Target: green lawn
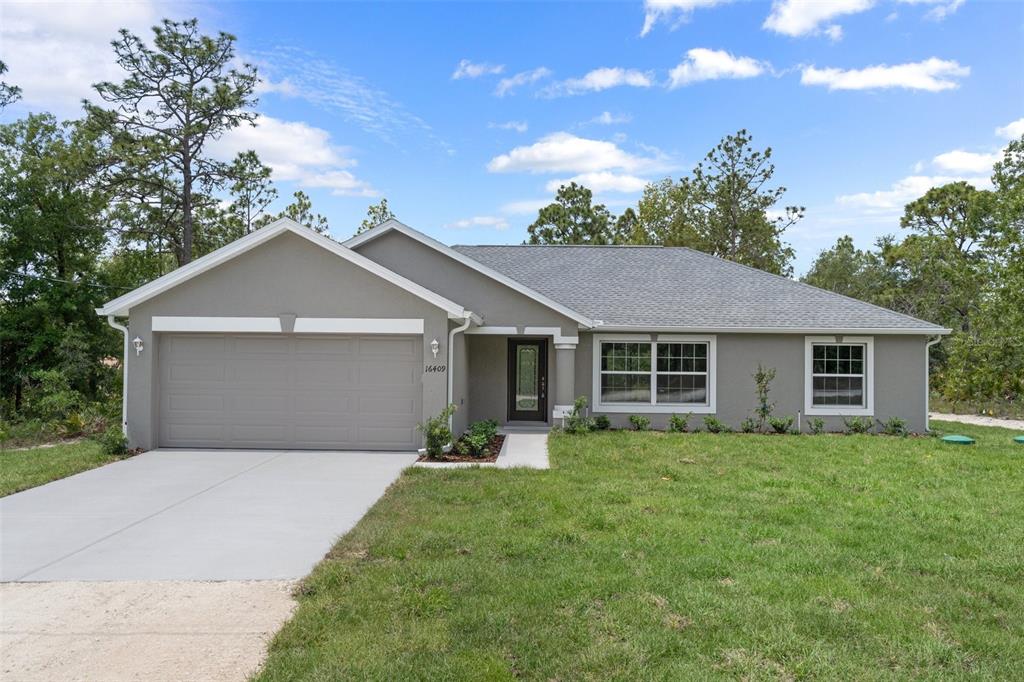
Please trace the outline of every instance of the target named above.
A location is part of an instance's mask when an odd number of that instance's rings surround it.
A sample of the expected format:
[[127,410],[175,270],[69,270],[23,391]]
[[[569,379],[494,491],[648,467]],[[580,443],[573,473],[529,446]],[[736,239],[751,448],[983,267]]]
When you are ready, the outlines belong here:
[[1024,662],[1024,446],[1011,444],[1008,430],[937,423],[936,427],[974,435],[975,447],[945,445],[932,438],[769,436],[611,432],[579,437],[551,436],[552,471],[410,469],[316,569],[302,588],[298,613],[275,638],[259,680],[400,679],[583,679],[806,678],[845,679],[946,678],[1019,679]]
[[66,443],[48,447],[38,447],[25,450],[7,449],[0,451],[0,497],[40,485],[115,461],[122,458],[104,454],[99,444],[92,441],[85,440],[74,443]]

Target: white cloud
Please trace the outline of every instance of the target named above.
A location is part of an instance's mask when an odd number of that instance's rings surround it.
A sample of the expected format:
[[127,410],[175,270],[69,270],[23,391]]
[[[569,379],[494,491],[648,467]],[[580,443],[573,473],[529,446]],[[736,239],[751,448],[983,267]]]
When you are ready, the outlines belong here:
[[843,36],[843,27],[837,24],[832,24],[822,31],[831,41],[836,42],[840,41]]
[[453,80],[477,78],[484,75],[494,75],[502,73],[506,67],[502,64],[478,63],[474,63],[467,59],[461,59],[451,77]]
[[978,153],[959,150],[953,150],[934,157],[933,164],[941,170],[952,173],[990,173],[993,166],[1002,156],[1001,152],[983,153]]
[[506,230],[509,226],[508,221],[503,217],[483,215],[485,216],[476,216],[469,218],[456,221],[445,225],[447,229],[466,229],[476,227],[484,227],[494,229],[500,231]]
[[652,157],[641,157],[626,152],[612,142],[584,138],[565,132],[557,132],[544,137],[533,144],[517,147],[507,153],[494,157],[487,165],[488,170],[495,173],[504,172],[553,173],[559,172],[584,173],[612,170],[635,172],[666,168],[665,159],[659,155]]
[[610,192],[635,193],[642,191],[649,181],[645,179],[632,175],[603,171],[599,172],[585,173],[564,179],[555,179],[548,182],[545,187],[548,192],[557,192],[559,187],[575,182],[590,189],[595,193]]
[[613,125],[627,123],[632,120],[632,116],[628,114],[613,114],[607,111],[604,111],[599,115],[589,120],[588,123],[603,125]]
[[528,128],[528,122],[513,120],[501,123],[489,123],[488,128],[496,129],[511,130],[521,133],[526,132]]
[[842,206],[862,209],[868,213],[901,213],[906,204],[922,196],[931,188],[958,181],[965,181],[980,189],[991,189],[990,178],[983,176],[930,176],[914,175],[902,179],[891,185],[889,189],[872,192],[866,192],[838,196],[836,202]]
[[965,0],[899,0],[897,1],[904,4],[919,5],[927,5],[932,7],[927,13],[926,17],[933,20],[940,21],[954,13],[964,4]]
[[678,15],[677,24],[688,20],[694,10],[700,8],[708,8],[727,3],[732,0],[645,0],[644,4],[645,12],[645,18],[641,36],[647,35],[656,23],[673,15]]
[[669,89],[675,89],[695,82],[718,79],[739,79],[755,77],[765,72],[767,65],[751,57],[735,57],[726,51],[703,48],[693,48],[688,51],[686,59],[670,71]]
[[496,87],[494,94],[500,98],[512,92],[517,88],[534,83],[551,75],[551,70],[545,67],[539,67],[535,69],[517,73],[510,77],[501,79]]
[[0,44],[4,50],[0,56],[9,68],[4,80],[23,89],[21,105],[34,110],[51,110],[59,116],[77,116],[82,98],[99,100],[91,84],[104,80],[119,81],[126,75],[116,63],[110,42],[118,37],[118,29],[125,28],[147,40],[153,36],[149,28],[165,16],[175,17],[189,12],[188,5],[168,6],[149,1],[111,3],[97,0],[82,0],[73,3],[5,2],[0,6]]
[[763,28],[794,37],[824,33],[834,40],[841,37],[841,27],[835,24],[823,25],[836,17],[865,11],[874,5],[874,0],[774,0],[770,14],[763,23]]
[[293,182],[307,188],[325,188],[338,195],[374,196],[378,193],[367,183],[359,179],[348,169],[356,165],[355,161],[347,156],[347,149],[333,144],[329,132],[302,122],[292,122],[261,115],[254,126],[244,125],[232,130],[210,144],[210,152],[217,158],[228,161],[241,151],[255,150],[262,162],[271,168],[274,181]]
[[892,65],[878,65],[859,69],[817,68],[813,66],[804,67],[802,71],[801,83],[805,85],[825,85],[830,90],[858,90],[896,88],[914,89],[935,92],[959,87],[958,78],[970,75],[970,68],[951,60],[942,60],[934,57],[920,62]]
[[526,215],[535,213],[552,202],[550,198],[543,199],[538,199],[522,200],[511,202],[504,204],[500,207],[500,212],[512,215]]
[[569,79],[550,85],[540,93],[544,96],[554,97],[564,95],[576,95],[591,92],[597,92],[616,87],[625,86],[646,88],[652,86],[654,82],[652,74],[634,69],[626,69],[619,67],[602,67],[591,71],[579,78]]
[[1015,139],[1024,135],[1024,117],[1011,122],[1005,126],[1000,127],[996,129],[996,134],[1007,139]]

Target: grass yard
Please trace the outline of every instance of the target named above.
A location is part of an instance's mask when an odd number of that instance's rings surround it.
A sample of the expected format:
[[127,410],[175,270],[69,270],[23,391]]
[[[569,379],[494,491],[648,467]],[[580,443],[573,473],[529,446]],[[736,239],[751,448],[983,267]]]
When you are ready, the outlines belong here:
[[21,450],[7,449],[0,452],[0,497],[40,485],[118,460],[123,457],[105,455],[98,443],[86,440],[73,443],[63,443],[48,447],[38,447]]
[[401,679],[642,679],[937,678],[1019,679],[1024,668],[1024,446],[1013,444],[1004,429],[935,423],[936,427],[975,436],[977,446],[947,446],[934,439],[857,436],[767,436],[609,432],[584,436],[552,435],[552,471],[410,469],[305,582],[296,615],[273,640],[268,661],[256,680]]

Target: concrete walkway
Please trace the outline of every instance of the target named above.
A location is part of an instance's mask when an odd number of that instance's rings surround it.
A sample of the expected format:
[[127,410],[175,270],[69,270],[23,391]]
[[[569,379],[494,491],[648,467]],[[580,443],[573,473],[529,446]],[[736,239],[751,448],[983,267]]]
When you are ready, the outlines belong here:
[[547,444],[548,440],[548,431],[536,429],[510,432],[503,431],[506,437],[502,450],[495,462],[476,463],[472,462],[417,462],[414,466],[426,468],[467,468],[474,467],[507,469],[516,468],[550,469]]
[[950,421],[975,425],[988,426],[992,426],[1021,431],[1024,434],[1024,420],[1019,420],[990,417],[979,415],[970,415],[935,413],[929,413],[929,418],[935,420]]

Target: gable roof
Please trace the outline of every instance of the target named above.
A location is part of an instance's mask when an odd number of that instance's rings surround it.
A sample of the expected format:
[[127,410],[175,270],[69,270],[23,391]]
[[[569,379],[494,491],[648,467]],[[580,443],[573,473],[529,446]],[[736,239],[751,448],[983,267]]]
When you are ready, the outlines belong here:
[[513,277],[481,261],[470,257],[392,218],[377,226],[344,242],[344,246],[354,249],[359,246],[392,231],[396,231],[433,249],[478,272],[511,288],[577,322],[584,327],[594,327],[593,320],[575,308],[536,289],[526,282]]
[[98,315],[126,316],[131,308],[191,279],[260,245],[286,232],[293,233],[334,254],[346,261],[371,273],[446,311],[451,319],[463,319],[471,313],[458,304],[445,298],[326,237],[287,218],[281,218],[268,225],[113,300],[96,310]]
[[454,246],[454,250],[514,279],[539,292],[594,319],[598,329],[631,329],[756,332],[853,333],[857,332],[943,334],[950,330],[900,313],[684,247],[576,246]]

